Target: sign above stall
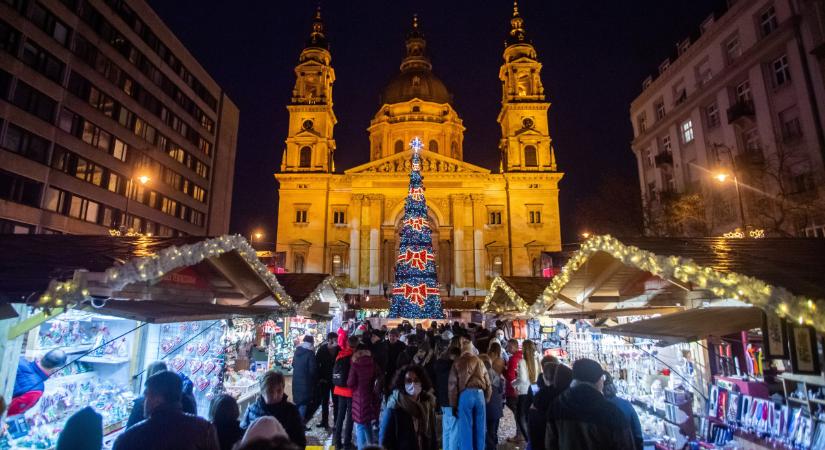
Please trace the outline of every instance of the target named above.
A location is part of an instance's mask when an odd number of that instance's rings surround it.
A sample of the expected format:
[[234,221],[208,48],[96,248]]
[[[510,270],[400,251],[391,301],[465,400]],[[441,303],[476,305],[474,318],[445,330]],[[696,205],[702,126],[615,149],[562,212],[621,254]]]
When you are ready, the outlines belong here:
[[167,274],[163,276],[159,283],[161,285],[180,287],[188,287],[200,289],[209,289],[210,285],[207,279],[202,276],[192,267],[185,267]]

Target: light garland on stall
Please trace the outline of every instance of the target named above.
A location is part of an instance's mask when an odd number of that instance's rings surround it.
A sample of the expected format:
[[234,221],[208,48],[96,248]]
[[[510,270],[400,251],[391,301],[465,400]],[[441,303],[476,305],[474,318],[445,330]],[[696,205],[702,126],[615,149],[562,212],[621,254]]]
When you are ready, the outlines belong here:
[[691,259],[674,256],[661,256],[623,243],[609,235],[597,235],[586,240],[555,277],[551,281],[542,294],[542,301],[533,305],[530,312],[539,313],[551,306],[571,277],[593,255],[599,252],[607,253],[624,264],[652,274],[660,278],[677,280],[710,291],[718,297],[740,300],[798,323],[813,326],[818,332],[825,332],[825,314],[818,312],[825,310],[825,301],[794,295],[785,288],[774,286],[756,278],[733,272],[721,272],[709,267],[702,267]]
[[[519,312],[527,312],[530,308],[525,299],[518,294],[501,276],[497,276],[493,281],[481,308],[481,311],[486,313],[489,312],[502,313],[506,311],[499,306],[493,306],[491,303],[497,289],[501,289],[513,303]],[[541,302],[535,301],[534,306]]]
[[332,290],[337,298],[342,298],[339,287],[339,283],[334,276],[328,276],[320,283],[316,287],[297,307],[297,315],[302,316],[309,316],[313,313],[308,309],[314,304],[322,300],[322,292],[326,289]]
[[[280,306],[286,309],[294,309],[295,305],[291,297],[284,289],[277,279],[257,257],[255,250],[242,235],[226,235],[187,245],[168,247],[151,256],[131,259],[125,264],[111,267],[105,271],[104,285],[116,291],[130,284],[156,280],[177,269],[195,265],[209,258],[215,257],[236,250],[250,266],[264,281],[273,292]],[[39,298],[35,306],[64,306],[73,305],[89,299],[89,291],[86,287],[82,270],[77,270],[72,280],[64,281],[52,280],[47,289]]]

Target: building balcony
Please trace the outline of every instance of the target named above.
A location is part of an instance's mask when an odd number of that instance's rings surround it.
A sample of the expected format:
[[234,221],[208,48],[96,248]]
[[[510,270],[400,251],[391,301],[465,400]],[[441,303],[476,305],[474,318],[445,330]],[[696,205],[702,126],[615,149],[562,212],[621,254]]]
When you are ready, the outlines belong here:
[[752,102],[748,101],[739,101],[729,107],[727,111],[728,123],[730,124],[738,121],[744,119],[752,119],[755,115],[754,107]]
[[656,155],[654,159],[656,167],[669,166],[673,166],[673,157],[672,152],[661,152]]

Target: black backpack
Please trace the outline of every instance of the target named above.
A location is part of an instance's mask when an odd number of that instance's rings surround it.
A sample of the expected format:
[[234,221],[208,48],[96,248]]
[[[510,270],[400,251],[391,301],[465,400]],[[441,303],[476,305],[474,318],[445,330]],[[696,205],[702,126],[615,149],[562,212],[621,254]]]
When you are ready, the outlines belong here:
[[351,356],[347,356],[336,360],[333,368],[332,381],[334,386],[347,387],[348,375],[350,370],[351,364]]

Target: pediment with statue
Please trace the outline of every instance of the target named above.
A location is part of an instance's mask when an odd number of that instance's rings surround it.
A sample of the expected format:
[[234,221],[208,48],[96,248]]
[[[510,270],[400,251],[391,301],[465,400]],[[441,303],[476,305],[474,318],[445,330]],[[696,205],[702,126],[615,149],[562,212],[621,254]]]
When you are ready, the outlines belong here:
[[[483,175],[490,174],[490,170],[452,158],[435,153],[427,152],[423,152],[420,157],[421,159],[421,172],[442,173],[483,174]],[[367,173],[408,174],[411,168],[413,150],[407,150],[402,152],[346,170],[345,174],[351,175],[356,174]]]

